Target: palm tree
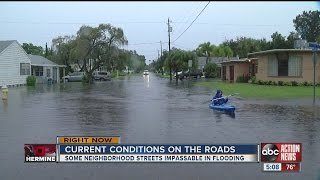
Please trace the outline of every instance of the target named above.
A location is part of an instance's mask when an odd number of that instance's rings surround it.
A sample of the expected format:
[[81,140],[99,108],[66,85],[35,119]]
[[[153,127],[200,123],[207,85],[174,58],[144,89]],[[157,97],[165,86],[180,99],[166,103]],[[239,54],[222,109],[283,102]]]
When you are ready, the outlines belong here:
[[215,45],[209,43],[211,42],[205,42],[207,43],[203,43],[199,45],[196,51],[198,55],[205,55],[207,57],[206,61],[206,65],[207,64],[215,46]]

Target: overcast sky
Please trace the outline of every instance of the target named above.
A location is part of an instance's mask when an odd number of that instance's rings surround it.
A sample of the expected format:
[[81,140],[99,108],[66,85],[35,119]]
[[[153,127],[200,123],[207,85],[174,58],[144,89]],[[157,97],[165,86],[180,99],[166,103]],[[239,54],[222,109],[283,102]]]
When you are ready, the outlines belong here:
[[146,56],[147,61],[156,59],[160,48],[160,41],[163,41],[163,49],[168,49],[168,44],[167,19],[170,18],[173,31],[171,34],[172,45],[181,49],[190,50],[195,48],[201,43],[209,41],[214,44],[218,45],[226,39],[230,39],[242,36],[257,38],[265,38],[269,40],[272,33],[277,31],[286,36],[288,35],[290,31],[294,31],[293,20],[296,16],[306,10],[320,10],[320,2],[211,2],[189,29],[181,36],[180,35],[192,22],[209,1],[179,2],[174,2],[164,1],[162,2],[0,2],[0,40],[17,40],[21,44],[25,42],[45,47],[46,42],[50,45],[53,38],[65,35],[74,35],[83,24],[87,25],[96,26],[101,23],[110,23],[115,26],[123,28],[125,34],[129,43],[127,49],[133,49]]

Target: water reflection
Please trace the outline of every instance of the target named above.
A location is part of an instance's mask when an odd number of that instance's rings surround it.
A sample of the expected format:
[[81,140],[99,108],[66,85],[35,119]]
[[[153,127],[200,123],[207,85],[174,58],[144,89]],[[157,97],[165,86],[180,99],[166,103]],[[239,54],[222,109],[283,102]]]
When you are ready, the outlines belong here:
[[151,87],[150,86],[150,82],[149,84],[150,80],[150,76],[148,75],[143,75],[144,81],[146,85],[147,88]]
[[215,116],[217,120],[221,120],[225,118],[223,117],[229,117],[233,119],[235,119],[235,113],[233,112],[224,112],[213,110],[212,111]]
[[7,112],[8,108],[8,100],[6,99],[2,99],[3,103],[3,111],[6,112]]

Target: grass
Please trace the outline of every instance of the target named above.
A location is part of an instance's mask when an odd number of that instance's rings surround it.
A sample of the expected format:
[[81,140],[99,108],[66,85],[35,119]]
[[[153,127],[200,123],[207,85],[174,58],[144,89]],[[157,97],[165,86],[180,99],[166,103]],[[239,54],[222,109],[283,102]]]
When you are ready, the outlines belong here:
[[[218,89],[222,90],[225,96],[231,94],[235,93],[239,93],[239,96],[248,98],[265,99],[289,99],[298,98],[313,97],[313,86],[280,86],[264,85],[260,85],[244,83],[229,83],[214,81],[210,81],[212,82],[196,82],[195,85],[209,88],[209,89],[214,91]],[[320,98],[320,88],[318,85],[316,88],[316,97]]]

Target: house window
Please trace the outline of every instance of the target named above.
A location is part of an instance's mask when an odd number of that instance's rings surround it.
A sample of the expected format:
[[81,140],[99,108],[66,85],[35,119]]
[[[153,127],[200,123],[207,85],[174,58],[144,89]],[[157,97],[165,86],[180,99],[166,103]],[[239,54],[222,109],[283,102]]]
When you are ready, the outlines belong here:
[[20,75],[30,75],[30,63],[20,63]]
[[33,69],[35,69],[35,76],[43,76],[43,67],[37,66]]
[[270,55],[268,58],[268,76],[278,76],[278,64],[277,57],[274,55]]
[[268,59],[268,76],[281,76],[298,77],[302,76],[302,57],[300,56],[289,56],[289,57],[283,54],[281,55],[270,55]]
[[48,79],[49,77],[50,79],[51,75],[50,69],[46,69]]
[[258,73],[258,62],[256,62],[254,66],[255,66],[254,72],[255,74]]
[[278,76],[288,76],[288,59],[278,59]]
[[302,76],[302,59],[304,59],[300,56],[291,56],[289,57],[288,66],[288,76],[298,77]]

